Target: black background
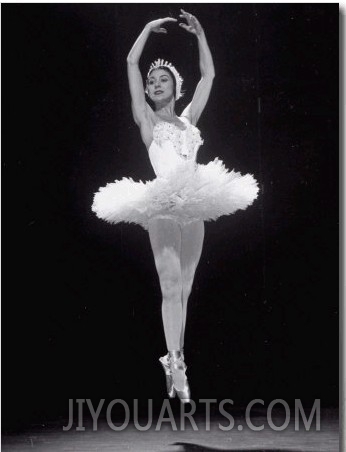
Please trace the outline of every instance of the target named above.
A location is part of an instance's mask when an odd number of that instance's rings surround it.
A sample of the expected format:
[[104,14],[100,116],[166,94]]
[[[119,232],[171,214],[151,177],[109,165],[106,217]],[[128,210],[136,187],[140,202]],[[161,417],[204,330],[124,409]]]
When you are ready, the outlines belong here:
[[[169,15],[178,17],[180,4],[2,4],[3,129],[2,140],[3,187],[3,221],[2,376],[3,417],[9,426],[68,415],[68,398],[148,399],[163,400],[164,378],[157,359],[166,352],[161,318],[160,291],[147,232],[135,225],[112,226],[96,218],[89,208],[98,187],[124,176],[145,180],[155,177],[132,116],[126,72],[126,55],[146,22]],[[254,174],[262,188],[258,200],[248,209],[206,225],[205,243],[189,305],[185,350],[193,398],[232,398],[237,407],[255,398],[292,400],[300,398],[306,405],[320,397],[322,406],[338,406],[338,4],[191,4],[184,7],[198,17],[204,27],[215,62],[216,76],[211,96],[199,123],[205,142],[199,152],[199,162],[205,163],[219,155],[229,168]],[[199,75],[196,37],[169,23],[167,35],[152,34],[140,62],[144,76],[151,61],[159,57],[173,62],[185,80],[186,95],[177,106],[178,115],[190,100]]]

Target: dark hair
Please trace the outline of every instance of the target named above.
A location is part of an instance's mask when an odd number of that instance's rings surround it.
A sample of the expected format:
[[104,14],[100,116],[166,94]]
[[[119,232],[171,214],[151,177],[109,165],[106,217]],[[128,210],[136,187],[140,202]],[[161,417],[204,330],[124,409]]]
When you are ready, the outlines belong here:
[[154,70],[161,69],[167,72],[171,77],[173,81],[173,86],[174,100],[176,97],[176,81],[175,77],[173,73],[168,67],[164,66],[159,66],[154,68],[148,73],[148,77],[146,81],[146,86],[148,83],[148,79],[150,75]]

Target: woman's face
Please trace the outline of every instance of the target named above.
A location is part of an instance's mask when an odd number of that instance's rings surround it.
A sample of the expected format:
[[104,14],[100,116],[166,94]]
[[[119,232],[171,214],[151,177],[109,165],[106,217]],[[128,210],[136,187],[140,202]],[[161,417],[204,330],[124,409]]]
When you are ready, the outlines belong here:
[[172,77],[168,72],[163,69],[156,69],[151,72],[149,77],[147,83],[148,94],[151,100],[155,102],[160,102],[170,100],[174,94],[174,83]]

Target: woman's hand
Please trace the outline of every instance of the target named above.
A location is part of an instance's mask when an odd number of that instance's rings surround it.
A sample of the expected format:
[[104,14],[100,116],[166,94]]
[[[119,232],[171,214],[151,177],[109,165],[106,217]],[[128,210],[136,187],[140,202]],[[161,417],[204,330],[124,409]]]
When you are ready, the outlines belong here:
[[150,31],[157,33],[167,33],[167,29],[163,27],[161,27],[162,24],[166,22],[175,22],[178,20],[177,19],[169,17],[165,17],[167,18],[159,19],[155,20],[148,23],[147,26],[149,27]]
[[179,23],[179,26],[183,28],[187,31],[198,36],[199,36],[203,33],[203,29],[196,17],[189,13],[181,9],[182,14],[178,16],[182,18],[187,20],[187,24],[183,23]]

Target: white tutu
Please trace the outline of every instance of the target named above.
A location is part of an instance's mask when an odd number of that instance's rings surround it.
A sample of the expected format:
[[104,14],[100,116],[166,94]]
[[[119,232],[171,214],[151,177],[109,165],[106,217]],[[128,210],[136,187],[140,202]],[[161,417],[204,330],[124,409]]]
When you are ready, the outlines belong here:
[[[198,129],[188,124],[186,133],[171,124],[160,122],[154,130],[154,140],[149,150],[149,156],[154,169],[158,177],[150,182],[136,182],[129,178],[109,183],[95,194],[92,209],[98,217],[110,223],[126,222],[139,224],[148,230],[148,221],[154,218],[168,218],[174,220],[182,225],[201,220],[205,221],[214,220],[223,215],[229,215],[240,209],[245,209],[257,198],[258,190],[257,182],[251,174],[242,175],[238,172],[227,170],[222,161],[217,158],[205,165],[195,163],[197,150],[202,142]],[[177,142],[181,144],[179,149],[187,150],[186,142],[189,148],[184,154],[177,152]]]
[[125,178],[108,184],[100,189],[95,195],[92,209],[98,217],[112,223],[124,222],[139,224],[147,229],[149,220],[153,218],[170,218],[183,225],[200,220],[216,220],[219,216],[233,214],[236,210],[247,208],[256,199],[258,192],[257,182],[251,174],[242,175],[238,172],[228,171],[221,160],[216,159],[206,165],[198,164],[193,174],[189,171],[180,171],[174,174],[169,178],[159,178],[146,182],[136,182],[129,178]]

